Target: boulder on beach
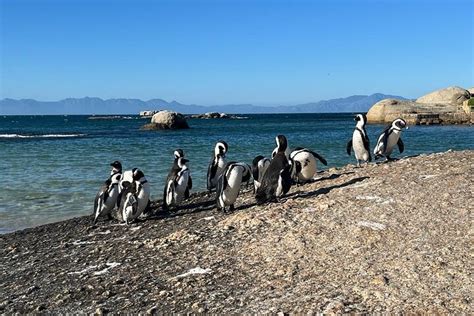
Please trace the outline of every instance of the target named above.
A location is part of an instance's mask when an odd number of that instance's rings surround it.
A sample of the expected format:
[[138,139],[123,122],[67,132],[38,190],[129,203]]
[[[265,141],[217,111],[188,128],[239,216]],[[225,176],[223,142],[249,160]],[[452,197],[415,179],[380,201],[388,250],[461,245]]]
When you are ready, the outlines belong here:
[[460,105],[466,100],[470,99],[470,92],[467,90],[456,86],[452,86],[447,88],[434,91],[421,97],[416,100],[416,102],[421,103],[434,103],[451,104]]
[[430,93],[415,100],[408,100],[386,99],[379,101],[370,108],[367,114],[367,118],[370,123],[390,122],[399,117],[408,118],[412,117],[416,120],[415,116],[419,114],[438,114],[444,123],[450,123],[463,122],[466,120],[464,112],[460,118],[455,117],[459,110],[460,105],[466,100],[470,98],[470,92],[460,87],[449,87],[447,88],[438,90]]
[[160,111],[152,116],[151,123],[144,125],[141,129],[150,130],[176,129],[185,129],[189,128],[185,117],[181,113],[165,110]]

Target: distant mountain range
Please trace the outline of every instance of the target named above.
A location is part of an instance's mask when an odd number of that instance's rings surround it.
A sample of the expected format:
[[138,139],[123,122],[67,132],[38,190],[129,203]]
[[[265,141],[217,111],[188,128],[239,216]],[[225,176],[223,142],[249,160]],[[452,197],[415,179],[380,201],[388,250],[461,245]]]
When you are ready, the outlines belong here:
[[138,99],[126,99],[124,98],[104,100],[96,97],[70,98],[58,101],[39,101],[31,99],[22,99],[18,100],[5,98],[7,99],[0,100],[0,115],[60,115],[65,114],[69,115],[80,114],[137,114],[141,111],[146,110],[155,110],[166,109],[176,111],[185,114],[199,114],[209,112],[223,112],[231,114],[276,113],[324,113],[347,112],[367,112],[372,105],[381,100],[387,98],[406,99],[398,96],[376,93],[371,95],[355,95],[343,98],[334,99],[302,104],[291,106],[256,106],[249,104],[236,104],[211,106],[193,105],[195,104],[187,105],[174,101],[170,102],[160,99],[154,99],[146,101]]

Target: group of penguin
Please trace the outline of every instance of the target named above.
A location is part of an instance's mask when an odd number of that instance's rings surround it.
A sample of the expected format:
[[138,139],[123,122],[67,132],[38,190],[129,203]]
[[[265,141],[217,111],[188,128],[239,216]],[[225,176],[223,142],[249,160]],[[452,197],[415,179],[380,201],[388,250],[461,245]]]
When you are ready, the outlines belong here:
[[[269,158],[260,155],[254,158],[251,165],[242,162],[226,161],[226,155],[230,146],[224,141],[218,141],[215,145],[213,155],[208,167],[207,176],[207,189],[209,193],[216,191],[216,205],[219,210],[226,211],[234,210],[236,201],[244,183],[249,184],[252,178],[255,197],[257,204],[277,201],[288,192],[293,184],[305,183],[313,179],[317,171],[317,160],[327,166],[327,161],[319,154],[307,148],[298,147],[289,152],[287,138],[283,135],[277,135],[276,140],[276,147]],[[120,161],[114,161],[111,165],[112,169],[109,177],[102,186],[95,199],[94,208],[94,225],[100,216],[107,216],[111,218],[112,211],[116,208],[119,216],[128,225],[150,208],[150,186],[143,172],[137,168],[123,172]],[[189,197],[192,186],[192,178],[182,149],[176,149],[174,153],[174,161],[166,180],[163,195],[163,210],[168,211],[170,207],[178,205]],[[404,145],[400,137],[402,130],[409,127],[403,119],[397,118],[380,135],[374,150],[375,159],[385,157],[387,162],[391,160],[390,156],[397,145],[401,154],[404,149]],[[365,127],[367,119],[363,113],[355,116],[356,126],[346,148],[348,155],[353,149],[359,168],[362,161],[366,163],[373,161],[370,152],[369,140]]]

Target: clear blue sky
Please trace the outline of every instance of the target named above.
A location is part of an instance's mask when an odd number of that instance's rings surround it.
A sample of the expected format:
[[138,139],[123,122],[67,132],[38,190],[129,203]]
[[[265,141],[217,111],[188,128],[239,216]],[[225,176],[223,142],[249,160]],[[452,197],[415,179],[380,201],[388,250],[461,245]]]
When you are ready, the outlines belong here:
[[474,0],[422,1],[187,1],[47,1],[0,0],[1,37],[0,76],[0,98],[32,98],[40,100],[56,100],[68,97],[96,96],[103,98],[119,97],[148,99],[154,98],[206,105],[238,103],[269,104],[292,104],[346,96],[378,92],[416,97],[442,87],[457,85],[467,88],[473,86]]

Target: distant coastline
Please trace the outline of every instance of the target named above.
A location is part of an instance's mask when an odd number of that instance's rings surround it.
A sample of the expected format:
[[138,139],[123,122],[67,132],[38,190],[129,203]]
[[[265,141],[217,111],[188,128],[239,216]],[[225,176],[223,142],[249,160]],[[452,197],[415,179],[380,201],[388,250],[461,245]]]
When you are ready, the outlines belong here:
[[290,106],[257,106],[250,104],[237,104],[209,106],[191,104],[187,105],[174,101],[168,102],[161,99],[153,99],[145,101],[138,99],[129,99],[121,98],[104,100],[100,98],[91,97],[77,98],[72,98],[56,101],[39,101],[31,99],[23,99],[17,100],[8,98],[0,100],[0,115],[108,115],[137,114],[145,110],[170,110],[186,114],[201,114],[212,112],[235,114],[272,114],[295,113],[340,113],[367,112],[372,105],[381,100],[388,98],[406,99],[404,97],[379,93],[370,95],[357,95]]

